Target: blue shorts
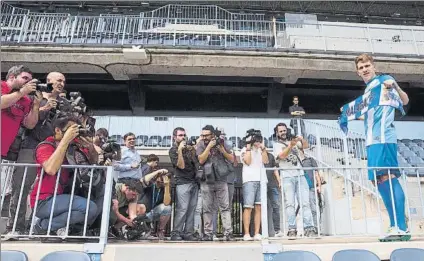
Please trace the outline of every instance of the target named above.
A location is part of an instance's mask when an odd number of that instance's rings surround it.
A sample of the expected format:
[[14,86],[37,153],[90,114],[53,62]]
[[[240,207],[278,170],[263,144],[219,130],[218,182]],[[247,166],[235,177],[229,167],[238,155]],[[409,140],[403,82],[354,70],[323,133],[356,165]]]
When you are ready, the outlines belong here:
[[244,208],[254,208],[254,205],[260,205],[261,203],[261,199],[260,182],[258,181],[249,181],[251,182],[247,182],[243,183],[243,204]]
[[398,168],[397,149],[397,143],[384,143],[380,144],[376,144],[367,146],[367,154],[368,162],[367,167],[395,167],[392,169],[368,169],[368,176],[369,180],[375,180],[374,170],[377,177],[383,175],[390,173],[395,175],[398,177],[400,176],[400,172]]

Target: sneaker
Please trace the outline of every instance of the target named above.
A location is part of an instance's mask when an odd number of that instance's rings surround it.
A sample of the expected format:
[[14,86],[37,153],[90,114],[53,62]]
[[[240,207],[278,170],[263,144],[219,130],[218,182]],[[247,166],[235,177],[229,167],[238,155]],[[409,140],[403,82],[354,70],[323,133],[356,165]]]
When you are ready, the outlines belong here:
[[174,234],[172,235],[170,240],[173,241],[182,241],[183,240],[181,236],[177,234]]
[[310,228],[306,228],[304,234],[307,237],[316,237],[317,235],[316,231],[315,233],[315,228],[313,227],[308,227]]
[[253,239],[249,234],[245,234],[243,237],[243,241],[253,241]]
[[4,236],[4,240],[6,241],[10,240],[11,241],[17,240],[20,238],[18,237],[24,234],[19,231],[20,230],[16,230],[14,231],[10,231]]
[[297,231],[294,229],[290,229],[287,234],[287,235],[289,238],[290,239],[295,239],[297,236]]
[[196,237],[192,234],[188,234],[190,235],[186,235],[182,238],[186,241],[199,241],[199,238]]
[[205,234],[204,235],[201,240],[202,241],[213,241],[213,235],[209,235]]
[[56,231],[56,235],[62,238],[63,239],[67,236],[66,229],[66,227],[62,228],[60,228]]
[[392,237],[397,237],[395,236],[401,237],[406,235],[410,232],[408,231],[404,231],[400,229],[397,227],[389,227],[385,235],[380,236],[379,239],[386,239]]
[[230,234],[228,234],[224,236],[224,240],[227,241],[236,241],[236,240],[232,233]]
[[276,231],[275,233],[275,237],[284,237],[284,235],[282,231],[280,230],[281,231]]
[[253,239],[255,241],[261,241],[262,239],[262,235],[260,234],[256,234]]

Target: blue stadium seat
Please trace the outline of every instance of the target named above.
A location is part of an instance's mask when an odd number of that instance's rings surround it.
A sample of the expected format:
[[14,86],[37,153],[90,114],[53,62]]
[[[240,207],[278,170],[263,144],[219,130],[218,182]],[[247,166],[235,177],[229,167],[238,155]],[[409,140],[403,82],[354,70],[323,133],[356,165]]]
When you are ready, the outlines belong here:
[[374,253],[367,250],[352,249],[348,250],[343,250],[336,252],[333,256],[332,261],[380,261],[380,258],[375,254]]
[[417,163],[424,163],[424,160],[417,156],[410,156],[412,157],[407,157],[406,159],[408,163],[409,163],[413,166],[416,166]]
[[76,261],[91,261],[91,260],[87,253],[75,251],[56,251],[58,252],[53,252],[48,254],[41,259],[40,261],[56,261],[61,260],[65,261],[69,260]]
[[403,248],[401,249],[397,249],[392,252],[390,257],[390,261],[407,261],[424,260],[424,249],[414,248]]
[[410,150],[416,153],[416,152],[421,151],[423,151],[424,149],[420,147],[417,145],[416,146],[410,147]]
[[406,158],[416,156],[416,155],[413,151],[407,150],[403,151],[401,151],[401,154],[404,155],[402,156]]
[[412,142],[410,139],[403,139],[400,141],[406,145]]
[[306,251],[296,250],[298,251],[285,251],[272,255],[272,260],[275,261],[321,261],[321,260],[316,254],[312,252]]
[[27,256],[24,252],[20,251],[10,250],[2,250],[1,253],[1,261],[27,261],[29,260]]
[[422,151],[417,151],[416,154],[420,157],[424,159],[424,150],[420,150]]

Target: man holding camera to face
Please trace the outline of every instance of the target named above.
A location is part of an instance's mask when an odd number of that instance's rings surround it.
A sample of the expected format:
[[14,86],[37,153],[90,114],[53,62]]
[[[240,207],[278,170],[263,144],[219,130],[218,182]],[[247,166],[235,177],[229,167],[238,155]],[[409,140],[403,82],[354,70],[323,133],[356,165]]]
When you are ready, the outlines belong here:
[[[234,156],[231,150],[232,148],[227,145],[223,139],[220,139],[221,132],[216,130],[211,125],[207,125],[202,129],[201,140],[197,145],[196,150],[200,164],[204,166],[204,177],[201,182],[201,189],[203,205],[204,233],[203,241],[213,241],[213,214],[218,211],[217,207],[220,209],[224,234],[224,240],[229,241],[235,240],[232,234],[231,217],[227,179],[231,169],[230,164],[234,164]],[[219,204],[214,204],[216,200]]]
[[[47,75],[47,84],[51,88],[41,88],[42,97],[39,110],[38,121],[34,128],[26,131],[17,157],[17,163],[26,163],[35,164],[34,151],[38,144],[54,134],[53,128],[49,119],[51,110],[55,109],[57,105],[56,99],[58,98],[59,94],[63,92],[65,83],[65,79],[64,75],[58,72],[52,72]],[[25,180],[23,180],[25,173],[25,167],[16,167],[12,179],[12,195],[10,205],[10,213],[8,229],[12,229],[16,214],[18,216],[15,231],[10,231],[9,236],[22,234],[25,230],[25,225],[26,199],[30,190],[30,188],[36,177],[37,170],[33,167],[27,168]],[[18,203],[21,190],[22,190],[22,197],[21,204]]]
[[247,134],[244,140],[245,146],[241,151],[241,160],[243,164],[242,176],[243,180],[243,202],[244,209],[243,214],[244,234],[243,241],[251,241],[252,239],[250,235],[250,223],[252,210],[254,207],[254,240],[261,240],[260,230],[261,220],[261,186],[260,184],[261,178],[266,179],[264,171],[264,164],[268,164],[269,160],[263,138],[260,131],[252,129],[247,131]]
[[[285,207],[288,223],[289,230],[287,235],[291,238],[295,238],[297,235],[297,231],[295,207],[295,196],[296,196],[303,212],[303,221],[305,233],[305,236],[311,237],[316,235],[309,200],[309,186],[305,177],[304,172],[301,168],[301,161],[299,158],[299,150],[308,148],[308,144],[306,140],[299,136],[293,138],[285,123],[278,123],[274,129],[278,141],[274,143],[273,153],[281,169],[282,183],[285,200]],[[300,168],[298,170],[292,168]]]
[[173,130],[173,145],[169,151],[169,156],[175,171],[176,195],[176,208],[174,226],[171,237],[171,240],[177,240],[198,241],[198,238],[193,235],[194,231],[194,220],[198,197],[198,186],[196,178],[196,172],[199,166],[194,147],[190,145],[187,145],[186,133],[184,128],[178,127]]
[[[28,129],[33,129],[38,121],[38,116],[42,95],[40,91],[37,91],[37,84],[38,80],[32,78],[32,72],[26,67],[21,65],[10,68],[6,77],[6,81],[1,81],[1,153],[2,159],[7,159],[9,150],[11,146],[18,134],[21,124]],[[35,93],[33,100],[28,96],[33,93]],[[19,149],[18,147],[16,153]]]
[[[34,233],[38,235],[45,235],[48,229],[50,217],[52,213],[51,227],[51,231],[59,236],[65,236],[68,214],[71,210],[69,225],[82,224],[89,226],[93,223],[98,213],[97,206],[93,201],[87,202],[86,198],[80,196],[74,195],[72,199],[72,205],[70,205],[71,200],[70,189],[72,186],[72,169],[64,168],[61,169],[62,165],[69,165],[67,154],[70,147],[74,145],[78,146],[82,152],[86,153],[91,165],[97,161],[97,154],[92,144],[82,137],[78,137],[80,134],[79,120],[73,116],[57,117],[52,124],[54,131],[54,135],[49,137],[37,146],[35,150],[36,163],[41,165],[41,168],[37,168],[37,173],[38,177],[30,196],[30,201],[31,207],[39,219],[34,226]],[[84,224],[86,212],[88,211],[87,224]],[[54,196],[56,190],[56,198]]]

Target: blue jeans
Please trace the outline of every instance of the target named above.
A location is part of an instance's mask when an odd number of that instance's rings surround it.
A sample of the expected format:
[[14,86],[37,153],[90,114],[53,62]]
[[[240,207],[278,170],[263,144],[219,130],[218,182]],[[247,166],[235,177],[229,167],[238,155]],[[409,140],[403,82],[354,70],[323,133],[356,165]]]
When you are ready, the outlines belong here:
[[[53,216],[51,224],[51,230],[54,231],[66,227],[69,210],[71,195],[67,194],[62,194],[56,196],[55,204],[53,208]],[[87,199],[79,196],[74,196],[73,198],[69,223],[69,225],[80,224],[84,224],[86,212]],[[36,216],[40,219],[39,222],[40,227],[44,230],[48,230],[48,226],[50,218],[51,209],[53,205],[53,197],[52,197],[45,201],[39,202],[39,206],[37,207]],[[89,205],[87,222],[87,226],[91,225],[94,221],[97,216],[97,205],[92,201],[90,201]]]
[[[270,206],[270,210],[269,215],[272,211],[272,218],[273,230],[276,232],[280,231],[280,189],[277,187],[270,187],[272,188],[268,188],[267,195],[268,193],[268,206]],[[268,222],[268,226],[272,223]]]
[[159,220],[161,216],[170,216],[172,212],[172,208],[170,205],[166,206],[162,203],[153,208],[150,212],[146,214],[146,216],[151,222]]
[[295,195],[303,211],[303,220],[304,228],[309,228],[314,226],[310,205],[309,196],[309,187],[306,179],[303,175],[301,176],[291,177],[287,177],[283,178],[283,188],[285,200],[285,209],[287,217],[288,225],[288,229],[297,229],[296,223],[295,202]]

